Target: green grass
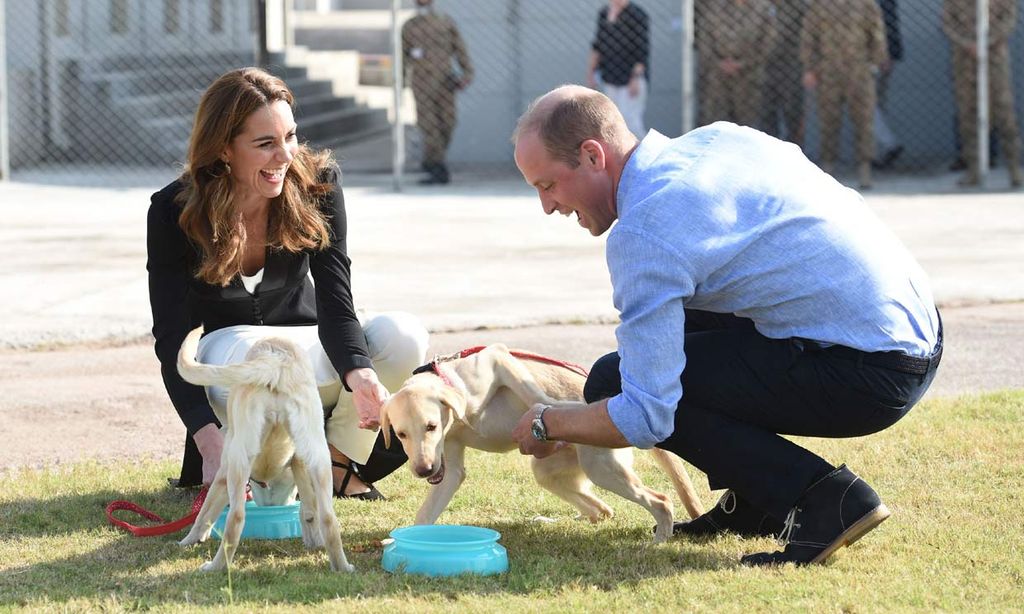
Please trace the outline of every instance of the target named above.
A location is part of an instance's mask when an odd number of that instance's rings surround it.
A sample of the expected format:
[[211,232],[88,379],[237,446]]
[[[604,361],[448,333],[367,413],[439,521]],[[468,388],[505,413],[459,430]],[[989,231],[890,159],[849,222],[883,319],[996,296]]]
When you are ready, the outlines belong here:
[[[678,540],[657,547],[650,543],[652,519],[646,512],[611,495],[602,496],[615,510],[616,518],[596,526],[574,518],[574,510],[534,485],[525,460],[518,455],[470,454],[468,480],[441,519],[444,523],[478,524],[499,530],[512,568],[502,576],[438,579],[383,572],[379,542],[392,528],[409,524],[427,488],[404,469],[380,484],[392,500],[381,504],[337,501],[347,555],[358,573],[330,574],[324,552],[305,552],[299,540],[242,542],[234,564],[230,592],[226,574],[199,574],[196,567],[212,556],[217,540],[185,550],[168,537],[136,538],[107,524],[103,510],[112,499],[129,499],[172,519],[187,511],[193,494],[169,491],[164,480],[177,468],[172,464],[81,465],[48,472],[25,472],[5,477],[0,492],[0,611],[226,610],[470,612],[689,611],[964,611],[985,612],[1020,611],[1024,603],[1024,390],[923,403],[896,427],[872,437],[838,441],[810,439],[801,441],[834,462],[846,462],[877,489],[895,515],[851,548],[842,549],[827,565],[812,568],[746,569],[737,564],[739,554],[775,546],[770,540],[742,540],[731,535],[701,542]],[[670,493],[670,488],[646,453],[637,453],[638,470],[652,486]],[[707,506],[715,502],[699,472],[692,472]],[[554,523],[532,522],[535,516],[551,517]]]

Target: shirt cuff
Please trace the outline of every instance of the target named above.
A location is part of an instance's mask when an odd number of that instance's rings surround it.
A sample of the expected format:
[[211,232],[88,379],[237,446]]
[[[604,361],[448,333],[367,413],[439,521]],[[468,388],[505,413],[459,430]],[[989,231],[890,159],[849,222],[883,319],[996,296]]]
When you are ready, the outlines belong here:
[[632,446],[643,449],[649,449],[661,441],[646,426],[646,422],[644,418],[642,408],[633,407],[622,394],[608,399],[607,408],[609,417],[613,423],[623,436]]

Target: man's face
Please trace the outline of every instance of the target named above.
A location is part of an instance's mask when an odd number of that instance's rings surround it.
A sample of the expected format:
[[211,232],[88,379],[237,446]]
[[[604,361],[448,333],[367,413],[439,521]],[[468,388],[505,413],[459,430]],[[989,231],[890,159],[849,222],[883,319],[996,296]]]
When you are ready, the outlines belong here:
[[579,167],[573,168],[564,162],[553,159],[547,151],[536,131],[519,136],[515,149],[515,161],[526,182],[537,189],[544,212],[549,215],[557,211],[566,216],[576,213],[578,224],[587,229],[594,236],[599,236],[608,230],[617,217],[613,184],[604,164],[605,160],[600,154],[596,155],[581,147]]

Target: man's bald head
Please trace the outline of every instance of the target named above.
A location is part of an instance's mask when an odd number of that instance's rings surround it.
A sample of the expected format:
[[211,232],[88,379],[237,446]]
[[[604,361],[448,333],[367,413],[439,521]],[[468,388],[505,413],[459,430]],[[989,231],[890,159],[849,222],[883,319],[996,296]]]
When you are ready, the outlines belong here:
[[520,118],[512,137],[513,144],[517,143],[522,135],[533,132],[537,133],[552,158],[565,163],[574,169],[579,163],[578,159],[580,144],[589,139],[597,140],[618,151],[627,151],[635,145],[636,137],[630,133],[622,116],[615,104],[603,93],[578,85],[563,85],[535,99]]

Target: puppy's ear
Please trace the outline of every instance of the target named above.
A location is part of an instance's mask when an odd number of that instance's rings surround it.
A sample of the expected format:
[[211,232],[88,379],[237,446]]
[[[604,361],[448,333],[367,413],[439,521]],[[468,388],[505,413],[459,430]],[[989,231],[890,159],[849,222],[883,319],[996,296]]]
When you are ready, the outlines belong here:
[[385,402],[382,406],[380,412],[380,426],[384,442],[386,448],[390,448],[391,438],[390,436],[391,430],[390,420],[388,411],[389,403]]
[[465,421],[467,402],[465,396],[458,390],[450,386],[444,386],[440,393],[440,399],[443,405],[451,410],[454,417],[461,421]]

